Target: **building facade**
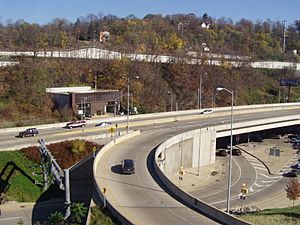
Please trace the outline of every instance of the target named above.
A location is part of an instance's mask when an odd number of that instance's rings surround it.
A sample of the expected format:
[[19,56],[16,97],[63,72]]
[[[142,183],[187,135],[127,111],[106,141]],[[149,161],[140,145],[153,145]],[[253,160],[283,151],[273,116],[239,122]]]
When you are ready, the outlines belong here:
[[116,114],[120,109],[121,93],[117,90],[93,90],[89,85],[84,87],[69,87],[51,88],[47,88],[46,92],[50,94],[53,102],[55,106],[58,110],[64,109],[70,109],[77,115],[102,115],[108,113],[112,113]]

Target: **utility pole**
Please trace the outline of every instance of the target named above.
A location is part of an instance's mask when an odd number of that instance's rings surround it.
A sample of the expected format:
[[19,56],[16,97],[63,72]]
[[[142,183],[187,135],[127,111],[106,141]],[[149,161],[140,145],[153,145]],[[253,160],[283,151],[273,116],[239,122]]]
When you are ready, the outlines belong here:
[[286,24],[286,20],[283,21],[283,27],[284,25],[283,30],[283,53],[285,53],[286,45],[286,29],[285,28]]
[[96,73],[94,77],[95,79],[95,92],[97,89],[97,75]]

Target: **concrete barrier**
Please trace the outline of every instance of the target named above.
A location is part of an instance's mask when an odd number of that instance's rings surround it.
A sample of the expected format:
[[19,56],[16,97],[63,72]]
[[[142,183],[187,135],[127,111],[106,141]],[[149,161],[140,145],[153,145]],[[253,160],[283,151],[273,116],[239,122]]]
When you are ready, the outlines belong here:
[[[199,114],[204,109],[185,110],[181,111],[163,112],[146,114],[130,115],[130,125],[136,125],[133,123],[142,122],[146,125],[147,124],[156,124],[170,122],[180,121],[193,119],[198,118],[203,118],[203,116],[212,117],[224,116],[230,114],[231,107],[219,107],[214,109],[213,107],[214,113],[203,115]],[[295,109],[300,108],[300,103],[282,103],[278,104],[274,104],[252,105],[238,106],[234,106],[234,115],[241,114],[254,113],[268,111],[284,110]],[[127,115],[123,116],[114,117],[106,118],[99,118],[87,120],[87,124],[95,124],[101,121],[115,122],[120,122],[120,124],[125,124],[127,120]],[[34,126],[38,129],[44,129],[65,127],[67,122],[62,123],[46,124]],[[10,128],[4,128],[0,129],[0,133],[15,132],[19,132],[31,127],[31,126],[16,127]],[[169,118],[162,118],[167,117]]]
[[[162,162],[159,159],[159,155],[164,151],[166,146],[162,144],[156,149],[155,154],[154,167],[155,171],[159,178],[172,193],[176,195],[179,199],[186,203],[189,207],[200,213],[209,217],[222,224],[235,225],[250,225],[251,223],[246,222],[230,215],[212,206],[207,204],[196,198],[188,193],[187,193],[182,190],[177,186],[164,174],[160,168]],[[173,138],[174,141],[179,140],[174,138]],[[171,143],[167,144],[170,145]]]
[[104,186],[98,184],[96,178],[97,180],[97,166],[103,155],[109,151],[113,146],[131,138],[140,135],[140,131],[138,130],[130,133],[126,135],[120,137],[110,142],[101,149],[96,156],[94,161],[93,168],[94,182],[99,199],[104,203],[105,200],[106,207],[110,210],[110,211],[121,223],[122,224],[132,224],[132,223],[116,210],[113,205],[111,205],[108,199],[106,199],[102,191],[104,187]]

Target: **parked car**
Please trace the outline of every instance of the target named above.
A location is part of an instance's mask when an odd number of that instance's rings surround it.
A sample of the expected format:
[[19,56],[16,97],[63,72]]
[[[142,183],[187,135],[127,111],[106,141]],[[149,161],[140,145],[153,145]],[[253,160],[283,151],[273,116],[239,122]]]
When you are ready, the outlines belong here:
[[298,137],[294,138],[291,138],[287,140],[291,143],[300,143],[300,138]]
[[20,134],[18,136],[23,138],[26,137],[31,136],[35,136],[39,133],[37,129],[35,128],[29,128],[24,131],[18,133]]
[[206,109],[202,111],[201,110],[200,114],[208,114],[213,113],[213,110],[211,109]]
[[124,159],[122,162],[122,172],[125,174],[134,174],[135,172],[135,162],[131,159]]
[[82,120],[83,121],[76,121],[70,122],[66,124],[66,127],[70,129],[78,127],[82,127],[86,126],[86,121]]
[[242,153],[240,149],[238,149],[234,148],[233,150],[232,148],[232,155],[238,155],[236,156],[242,155]]
[[300,164],[298,163],[296,164],[291,166],[291,168],[296,169],[300,169]]
[[259,134],[251,134],[250,136],[250,140],[254,142],[264,142],[264,141],[263,137]]
[[299,175],[300,173],[300,169],[293,169],[289,172],[292,172],[296,174],[297,175]]
[[294,172],[290,171],[285,173],[282,175],[285,177],[297,177],[297,174]]
[[216,156],[227,156],[227,150],[223,149],[220,149],[216,151]]
[[113,123],[109,122],[101,122],[99,123],[98,123],[94,126],[97,127],[104,127],[108,125],[111,125]]

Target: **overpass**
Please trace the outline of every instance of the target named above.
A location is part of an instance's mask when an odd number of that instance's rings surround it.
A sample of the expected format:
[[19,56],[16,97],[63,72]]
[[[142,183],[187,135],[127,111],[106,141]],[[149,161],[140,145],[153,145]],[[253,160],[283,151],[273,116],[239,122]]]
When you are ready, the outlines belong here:
[[[181,167],[185,168],[202,166],[215,162],[215,154],[216,138],[221,137],[228,136],[230,132],[230,124],[228,124],[230,112],[229,110],[221,111],[216,110],[216,113],[205,115],[207,122],[204,126],[174,135],[174,128],[164,133],[167,137],[169,133],[173,137],[167,138],[160,137],[165,140],[155,149],[154,158],[154,169],[159,179],[177,198],[186,203],[187,206],[223,224],[246,224],[242,221],[237,220],[232,217],[186,193],[172,183],[169,177],[178,172]],[[236,107],[234,110],[236,119],[234,123],[233,134],[238,134],[285,126],[300,125],[300,118],[299,114],[300,104],[296,103],[288,105],[277,104],[270,107],[262,106],[255,108],[245,107]],[[102,192],[104,185],[109,185],[110,180],[122,179],[122,176],[117,176],[106,171],[97,170],[102,157],[106,157],[105,164],[109,163],[108,156],[111,152],[111,149],[123,149],[126,144],[125,136],[119,140],[108,145],[97,155],[94,165],[94,175],[97,186],[98,195],[102,199],[106,198],[107,202],[114,213],[122,222],[135,223],[134,215],[134,209],[126,207],[126,211],[122,206],[122,196],[118,201],[111,199],[111,195],[107,195]],[[133,138],[130,142],[129,146],[135,146],[137,150],[132,147],[131,149],[136,155],[143,146],[139,146],[140,140]],[[140,134],[137,132],[129,134],[129,137]],[[126,182],[127,179],[118,181],[119,185],[123,182]],[[148,162],[150,159],[148,155],[144,160]],[[144,162],[137,162],[140,168]],[[107,172],[114,177],[106,177]],[[194,121],[200,120],[198,116]],[[148,184],[148,179],[143,182]],[[126,215],[130,215],[127,219]],[[122,192],[119,187],[119,192]],[[116,194],[114,198],[119,195]]]
[[[133,61],[149,62],[162,63],[175,63],[180,62],[188,64],[199,64],[203,63],[203,59],[197,57],[193,54],[189,54],[188,57],[181,57],[166,55],[135,54],[127,54],[115,51],[111,51],[102,49],[94,48],[85,48],[81,49],[68,51],[35,51],[37,52],[29,51],[0,51],[0,56],[20,56],[48,58],[65,58],[88,59],[97,59],[120,60],[123,56]],[[211,65],[219,66],[223,64],[225,59],[225,61],[235,67],[240,67],[243,65],[249,66],[255,68],[280,69],[291,68],[291,69],[300,70],[300,63],[289,62],[269,61],[252,61],[250,57],[242,56],[220,55],[222,54],[207,53],[207,55],[203,55],[206,64]],[[10,64],[4,63],[0,63],[0,66],[6,66]],[[18,62],[13,62],[9,65],[14,65]]]

